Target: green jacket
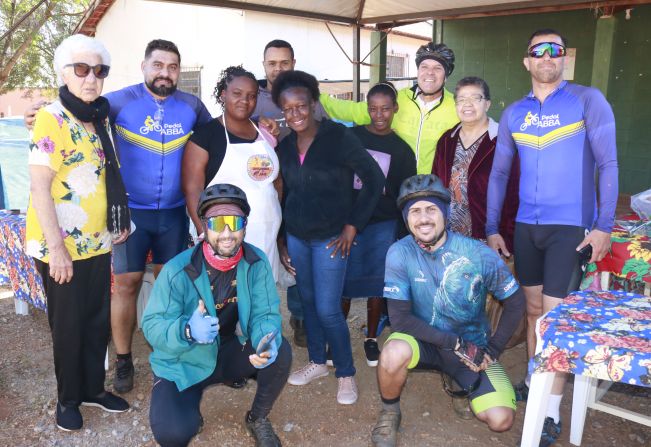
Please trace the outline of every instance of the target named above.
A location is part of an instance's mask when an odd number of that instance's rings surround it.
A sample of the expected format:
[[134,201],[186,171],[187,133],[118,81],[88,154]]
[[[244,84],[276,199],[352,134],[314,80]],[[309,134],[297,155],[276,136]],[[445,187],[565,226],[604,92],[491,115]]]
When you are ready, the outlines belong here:
[[[190,343],[184,336],[185,325],[199,304],[199,298],[203,299],[209,314],[216,317],[216,311],[200,244],[181,253],[167,263],[156,280],[142,319],[142,327],[145,337],[153,348],[150,358],[151,367],[156,376],[175,382],[180,392],[209,377],[216,367],[220,342],[219,337],[211,344]],[[242,333],[238,338],[243,345],[250,339],[252,346],[256,347],[262,337],[276,328],[281,329],[280,301],[270,265],[263,252],[251,245],[243,243],[244,253],[236,272],[239,323]],[[278,336],[275,340],[279,348],[283,339]]]
[[[409,145],[416,155],[418,174],[431,174],[437,143],[442,134],[459,122],[456,111],[453,95],[444,88],[441,102],[428,112],[423,115],[416,99],[416,86],[404,88],[398,91],[397,100],[399,109],[394,116],[391,128]],[[336,99],[326,94],[320,94],[320,101],[323,107],[331,117],[340,120],[353,122],[358,125],[365,125],[371,122],[367,109],[367,103]]]

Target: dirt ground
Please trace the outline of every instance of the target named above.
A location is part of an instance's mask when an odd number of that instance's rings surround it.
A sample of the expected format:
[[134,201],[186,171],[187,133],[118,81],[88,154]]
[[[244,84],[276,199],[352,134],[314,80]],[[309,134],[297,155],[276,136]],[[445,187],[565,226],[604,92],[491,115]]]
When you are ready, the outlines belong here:
[[[156,446],[148,422],[151,376],[148,360],[149,348],[140,331],[136,332],[133,352],[136,366],[136,388],[125,396],[132,406],[128,412],[120,414],[106,413],[97,408],[81,407],[85,426],[77,433],[67,433],[57,429],[54,423],[56,392],[49,330],[45,313],[31,308],[28,316],[15,316],[13,299],[0,299],[0,446],[122,446]],[[338,405],[336,401],[336,380],[333,374],[305,387],[287,385],[271,413],[270,419],[285,446],[370,446],[370,433],[380,406],[375,377],[375,369],[367,366],[364,359],[362,326],[365,321],[365,305],[362,299],[353,303],[349,320],[360,395],[359,401],[353,406]],[[477,421],[462,421],[455,416],[450,399],[442,389],[439,375],[434,373],[412,373],[402,397],[403,424],[399,437],[399,446],[518,446],[521,435],[525,406],[519,403],[515,424],[508,433],[494,433]],[[250,381],[244,389],[236,390],[216,385],[205,392],[201,407],[205,422],[204,430],[193,441],[192,446],[252,446],[253,442],[246,432],[243,419],[255,392],[255,381]],[[604,413],[589,410],[582,445],[591,447],[610,446],[651,446],[651,429]],[[645,414],[651,414],[651,390],[620,385],[608,393],[605,400]],[[524,376],[526,367],[524,344],[505,352],[501,360],[514,383]],[[570,383],[562,407],[563,432],[558,446],[568,446],[572,384]],[[295,369],[307,361],[307,350],[293,346]],[[107,373],[107,389],[111,388],[113,369]],[[286,318],[283,329],[286,336],[292,335]],[[283,313],[287,318],[287,311],[283,304]],[[385,329],[382,340],[389,334]]]

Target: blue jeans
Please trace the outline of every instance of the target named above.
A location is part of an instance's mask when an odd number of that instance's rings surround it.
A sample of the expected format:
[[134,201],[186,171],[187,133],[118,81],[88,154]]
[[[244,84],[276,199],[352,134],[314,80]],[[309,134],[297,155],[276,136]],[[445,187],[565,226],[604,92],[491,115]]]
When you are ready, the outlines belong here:
[[341,308],[341,297],[348,259],[338,255],[331,259],[332,248],[325,248],[330,240],[302,240],[287,233],[287,244],[289,255],[296,270],[296,279],[303,308],[305,328],[307,337],[307,347],[310,361],[320,364],[326,364],[326,343],[331,347],[336,377],[346,377],[355,375],[349,329]]
[[303,321],[304,317],[300,294],[297,286],[295,285],[287,288],[287,306],[292,318]]

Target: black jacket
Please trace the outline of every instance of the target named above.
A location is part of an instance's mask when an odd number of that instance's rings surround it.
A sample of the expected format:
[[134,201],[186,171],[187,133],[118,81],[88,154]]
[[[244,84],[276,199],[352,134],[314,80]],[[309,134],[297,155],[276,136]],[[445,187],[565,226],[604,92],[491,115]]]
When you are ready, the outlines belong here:
[[[384,184],[384,176],[378,165],[363,147],[351,130],[342,125],[326,119],[321,122],[314,140],[307,152],[303,164],[299,162],[296,133],[292,131],[278,146],[278,153],[283,181],[283,222],[285,231],[300,239],[309,240],[330,238],[339,234],[345,224],[351,224],[360,232],[368,222],[375,208]],[[364,183],[355,200],[353,192],[353,176],[355,172]]]

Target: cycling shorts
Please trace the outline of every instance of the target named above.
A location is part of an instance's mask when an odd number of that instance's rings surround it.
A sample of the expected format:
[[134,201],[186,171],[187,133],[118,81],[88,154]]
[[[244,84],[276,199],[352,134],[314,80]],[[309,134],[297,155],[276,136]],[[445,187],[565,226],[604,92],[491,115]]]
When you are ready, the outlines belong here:
[[487,370],[476,373],[471,370],[450,350],[441,349],[436,345],[419,340],[408,334],[398,332],[394,332],[387,338],[387,342],[394,340],[400,340],[408,343],[412,351],[412,358],[407,369],[432,370],[439,371],[450,376],[465,390],[471,390],[468,396],[473,412],[477,414],[496,407],[505,407],[515,410],[516,406],[515,394],[511,382],[501,364],[497,362],[491,364]]
[[514,251],[516,276],[522,286],[543,286],[543,294],[557,298],[564,298],[571,292],[578,290],[583,273],[579,255],[576,248],[583,240],[587,233],[586,229],[578,226],[562,225],[538,225],[516,222],[514,240]]

